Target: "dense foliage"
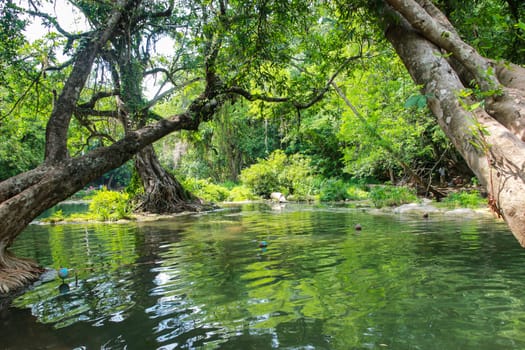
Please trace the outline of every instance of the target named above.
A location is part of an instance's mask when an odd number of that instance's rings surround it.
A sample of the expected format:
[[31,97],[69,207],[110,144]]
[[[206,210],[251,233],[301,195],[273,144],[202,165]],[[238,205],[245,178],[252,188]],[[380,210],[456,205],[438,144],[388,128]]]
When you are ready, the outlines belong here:
[[88,214],[95,217],[98,220],[107,221],[111,221],[128,218],[131,213],[131,208],[129,204],[129,196],[125,193],[124,193],[102,189],[93,196],[89,205],[89,209]]
[[[259,99],[239,95],[224,104],[213,120],[200,126],[197,132],[178,133],[158,143],[156,149],[165,167],[185,180],[185,185],[210,200],[267,196],[275,190],[299,199],[343,200],[362,197],[362,192],[348,193],[348,183],[386,181],[393,183],[411,182],[400,160],[426,181],[436,183],[440,166],[446,168],[447,182],[458,176],[470,179],[472,175],[450,145],[425,107],[426,97],[421,95],[390,47],[384,44],[370,15],[376,10],[372,3],[359,1],[324,3],[285,1],[263,1],[232,2],[221,13],[207,2],[178,1],[176,10],[161,24],[160,16],[133,32],[135,42],[112,42],[113,48],[127,48],[129,56],[114,57],[108,53],[98,63],[98,68],[82,93],[85,107],[92,95],[111,87],[110,76],[119,73],[123,100],[137,113],[147,103],[142,89],[162,66],[166,74],[160,84],[180,86],[164,96],[159,90],[155,96],[160,104],[144,119],[131,119],[135,126],[182,109],[199,93],[202,82],[196,79],[211,37],[222,44],[215,67],[228,85],[241,88]],[[71,67],[61,61],[73,56],[72,40],[54,29],[54,19],[40,15],[24,16],[27,11],[11,0],[0,5],[0,65],[0,180],[33,168],[43,160],[45,124],[58,90]],[[483,54],[495,58],[522,62],[525,43],[524,5],[520,2],[483,0],[468,2],[442,0],[437,2],[463,37]],[[121,121],[106,116],[116,105],[113,98],[96,100],[99,117],[90,119],[78,111],[69,133],[69,152],[74,155],[111,143],[125,132]],[[93,27],[103,22],[111,9],[105,3],[79,1],[74,3]],[[129,183],[132,171],[129,163],[91,184],[121,187]],[[31,42],[25,38],[22,31],[28,23],[42,18],[49,33]],[[357,117],[326,84],[332,76],[360,113]],[[212,184],[232,181],[245,187],[233,196],[212,188]],[[170,53],[151,54],[169,37]],[[145,2],[151,12],[164,9],[164,3]],[[120,66],[115,62],[127,58],[132,63]],[[315,100],[308,108],[298,108]],[[186,30],[177,30],[184,22]]]

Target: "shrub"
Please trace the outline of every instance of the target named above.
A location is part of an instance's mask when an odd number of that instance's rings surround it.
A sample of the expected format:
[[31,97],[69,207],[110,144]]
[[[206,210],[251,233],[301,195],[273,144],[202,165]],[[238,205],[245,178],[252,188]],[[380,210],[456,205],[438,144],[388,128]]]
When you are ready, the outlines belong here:
[[201,179],[187,178],[182,183],[183,187],[194,194],[198,197],[210,202],[221,202],[226,200],[230,196],[230,191],[226,188],[212,183],[208,180]]
[[251,189],[256,195],[267,196],[272,192],[278,191],[287,193],[280,183],[279,175],[285,165],[287,158],[283,151],[278,150],[269,155],[268,160],[259,160],[259,162],[241,171],[240,178],[241,182],[247,187]]
[[340,201],[348,199],[347,187],[343,180],[337,179],[328,179],[321,185],[320,192],[320,201]]
[[320,197],[321,201],[331,201],[354,200],[363,200],[369,198],[369,193],[362,188],[365,188],[361,185],[347,183],[340,179],[331,178],[323,181],[320,187]]
[[410,188],[402,186],[374,186],[371,190],[369,195],[375,207],[379,208],[387,206],[396,206],[417,201],[417,197],[414,190]]
[[450,193],[442,202],[449,208],[477,208],[485,206],[487,204],[487,200],[481,196],[477,190],[467,191],[463,190],[455,193]]
[[142,195],[144,193],[144,189],[141,178],[135,168],[132,172],[131,178],[128,185],[126,186],[125,191],[132,198]]
[[56,211],[53,214],[46,218],[42,219],[43,223],[44,222],[54,223],[62,221],[65,219],[65,216],[62,210],[60,209]]
[[300,154],[296,154],[288,157],[282,150],[276,150],[265,160],[259,160],[259,162],[242,171],[240,177],[242,184],[251,189],[254,194],[267,197],[273,192],[280,192],[286,195],[292,194],[296,197],[306,197],[310,195],[313,189],[313,180],[310,159]]
[[257,196],[248,188],[244,186],[236,186],[231,189],[230,192],[229,196],[227,200],[232,201],[241,201],[252,200],[257,199]]
[[221,182],[221,186],[229,190],[230,191],[237,186],[237,185],[238,184],[233,181],[232,181],[229,180],[222,183]]
[[131,213],[131,207],[128,203],[129,198],[129,194],[113,191],[108,191],[107,189],[103,189],[95,193],[89,206],[88,214],[93,215],[96,219],[104,221],[111,220],[117,220],[125,218],[128,218]]
[[287,189],[287,194],[292,194],[296,197],[308,197],[311,193],[313,189],[313,180],[311,163],[310,159],[303,155],[299,154],[294,154],[289,156],[286,163],[278,177],[281,186]]
[[351,200],[364,200],[369,198],[370,194],[361,187],[363,186],[354,185],[350,185],[347,189],[348,199]]

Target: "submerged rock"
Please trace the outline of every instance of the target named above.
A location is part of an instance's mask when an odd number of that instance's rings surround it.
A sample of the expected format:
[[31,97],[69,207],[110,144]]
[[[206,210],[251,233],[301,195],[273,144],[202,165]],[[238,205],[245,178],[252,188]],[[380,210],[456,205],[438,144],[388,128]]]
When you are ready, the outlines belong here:
[[480,214],[476,211],[472,209],[466,208],[457,208],[459,209],[454,209],[447,212],[448,215],[461,216],[476,216]]
[[44,272],[41,275],[39,279],[39,281],[43,283],[47,283],[53,281],[58,277],[58,273],[55,269],[47,268],[46,268]]
[[405,204],[398,207],[394,208],[393,212],[399,214],[413,213],[420,214],[426,213],[428,217],[429,212],[430,213],[439,212],[439,209],[431,205],[425,204],[413,203],[409,203],[411,204]]

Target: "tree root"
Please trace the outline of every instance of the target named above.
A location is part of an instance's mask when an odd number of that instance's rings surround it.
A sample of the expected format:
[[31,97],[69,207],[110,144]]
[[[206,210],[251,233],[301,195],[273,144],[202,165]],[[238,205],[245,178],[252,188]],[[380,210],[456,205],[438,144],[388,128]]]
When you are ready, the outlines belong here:
[[35,262],[28,259],[18,258],[14,256],[9,252],[5,252],[3,256],[0,257],[0,296],[8,295],[17,291],[27,286],[39,278],[44,269]]
[[186,201],[182,200],[171,200],[161,199],[153,200],[151,198],[145,198],[143,197],[139,199],[139,204],[135,207],[134,211],[139,213],[146,212],[157,214],[171,214],[185,212],[199,212],[211,210],[217,208],[217,206],[211,203],[207,203],[199,200],[190,200]]

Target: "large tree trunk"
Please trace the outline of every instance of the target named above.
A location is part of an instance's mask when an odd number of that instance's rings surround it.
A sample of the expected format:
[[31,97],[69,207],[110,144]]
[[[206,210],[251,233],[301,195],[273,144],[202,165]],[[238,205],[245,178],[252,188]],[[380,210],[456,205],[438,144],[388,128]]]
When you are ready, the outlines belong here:
[[152,145],[148,145],[135,155],[135,167],[141,179],[144,189],[144,193],[136,210],[140,211],[160,214],[165,213],[175,213],[185,211],[199,211],[206,207],[204,203],[188,191],[184,189],[177,179],[163,168],[160,163]]
[[[439,124],[458,150],[489,193],[489,204],[496,214],[503,217],[522,246],[525,246],[525,144],[522,140],[524,133],[523,122],[525,98],[525,86],[516,82],[522,82],[525,77],[525,72],[522,68],[514,66],[510,68],[494,67],[493,62],[480,56],[475,50],[463,42],[452,29],[446,18],[428,0],[386,0],[399,15],[395,22],[389,23],[386,33],[387,38],[393,45],[416,83],[423,85],[423,92],[427,97],[429,106],[436,117]],[[485,108],[466,98],[460,99],[459,94],[467,87],[462,83],[471,79],[475,79],[479,87],[487,96],[484,101]],[[453,60],[447,57],[444,53],[451,53]]]

